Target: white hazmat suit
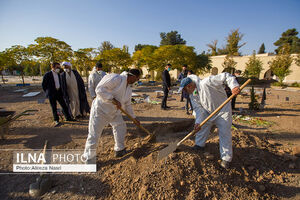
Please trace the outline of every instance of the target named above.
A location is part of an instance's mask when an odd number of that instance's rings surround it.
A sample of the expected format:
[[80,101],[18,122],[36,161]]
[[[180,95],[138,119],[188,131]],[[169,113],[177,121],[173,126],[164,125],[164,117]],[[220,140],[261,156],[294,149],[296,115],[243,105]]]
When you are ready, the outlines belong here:
[[131,105],[131,101],[132,91],[131,87],[127,83],[127,79],[128,73],[124,71],[121,75],[112,73],[108,75],[104,76],[97,86],[95,91],[97,96],[96,97],[92,104],[89,123],[89,131],[85,147],[84,156],[89,160],[94,158],[99,139],[105,126],[109,124],[112,126],[115,143],[114,150],[119,151],[125,149],[124,143],[126,131],[126,124],[123,119],[120,110],[112,103],[112,99],[114,98],[119,101],[124,109],[134,118],[135,118]]
[[94,67],[91,74],[89,75],[88,82],[88,89],[90,94],[92,98],[95,98],[97,96],[95,90],[98,84],[106,74],[105,72],[101,70],[99,71],[96,70],[96,67]]
[[[224,86],[226,84],[232,89],[239,86],[238,82],[236,81],[235,77],[230,74],[225,72],[218,75],[208,77],[202,80],[198,76],[194,75],[187,76],[196,84],[198,95],[196,98],[191,96],[193,106],[196,117],[195,124],[199,124],[203,121],[215,110],[228,98],[225,91]],[[217,125],[219,133],[220,151],[221,159],[230,162],[232,159],[232,138],[231,134],[232,116],[231,105],[232,104],[228,103],[213,117],[206,123],[196,135],[195,140],[195,144],[201,147],[204,147],[212,126],[213,125]]]

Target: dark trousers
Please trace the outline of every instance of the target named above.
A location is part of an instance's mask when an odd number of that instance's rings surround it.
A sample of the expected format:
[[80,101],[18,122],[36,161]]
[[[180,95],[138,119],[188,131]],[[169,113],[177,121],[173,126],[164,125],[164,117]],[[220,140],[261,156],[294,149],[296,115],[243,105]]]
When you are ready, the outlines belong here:
[[232,98],[231,103],[232,109],[235,109],[236,96]]
[[189,104],[191,108],[192,111],[193,109],[190,97],[191,96],[187,95],[186,100],[186,109],[187,113],[189,110]]
[[168,88],[164,86],[163,88],[164,96],[162,100],[161,108],[166,108],[167,106],[167,102],[168,92],[169,92]]
[[57,100],[61,106],[63,110],[63,113],[65,117],[67,120],[71,119],[71,117],[69,113],[68,108],[63,98],[63,95],[61,89],[58,89],[53,95],[49,96],[49,101],[51,106],[54,119],[54,121],[59,121],[59,117],[57,113]]
[[180,101],[183,102],[184,96],[184,91],[181,92],[181,97]]

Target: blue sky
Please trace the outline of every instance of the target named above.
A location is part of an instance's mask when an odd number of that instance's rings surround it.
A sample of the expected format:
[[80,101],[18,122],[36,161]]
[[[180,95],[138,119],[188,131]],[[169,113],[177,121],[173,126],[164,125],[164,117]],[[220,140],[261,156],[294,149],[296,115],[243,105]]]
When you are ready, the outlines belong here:
[[251,54],[253,50],[258,50],[261,44],[265,42],[266,52],[273,52],[276,47],[272,44],[288,29],[295,28],[300,32],[300,0],[210,0],[136,0],[53,0],[49,1],[43,0],[0,0],[0,52],[16,44],[25,46],[34,43],[34,39],[41,36],[50,36],[66,42],[75,50],[79,48],[99,47],[102,41],[110,41],[115,47],[129,46],[130,53],[134,51],[134,46],[139,43],[143,44],[160,45],[160,32],[168,32],[176,29],[186,41],[188,46],[194,46],[197,52],[207,51],[207,44],[214,40],[218,40],[218,48],[225,44],[225,38],[231,30],[239,28],[241,33],[245,34],[242,41],[248,43],[241,50],[242,54]]

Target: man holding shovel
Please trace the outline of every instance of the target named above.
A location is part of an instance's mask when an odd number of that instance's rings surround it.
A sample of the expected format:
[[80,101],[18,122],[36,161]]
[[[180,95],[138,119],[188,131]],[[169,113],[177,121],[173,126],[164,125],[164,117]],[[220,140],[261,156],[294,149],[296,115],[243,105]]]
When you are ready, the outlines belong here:
[[215,110],[228,98],[224,89],[224,85],[227,84],[232,91],[233,94],[238,94],[240,91],[239,85],[234,76],[230,75],[231,74],[225,72],[218,75],[208,77],[202,80],[198,76],[194,75],[190,75],[182,80],[180,85],[179,92],[183,90],[189,94],[193,94],[194,90],[196,89],[200,98],[191,98],[196,117],[194,129],[198,131],[195,138],[195,144],[194,149],[199,150],[204,150],[205,143],[208,138],[212,125],[217,125],[219,133],[220,148],[221,160],[222,158],[221,166],[224,168],[228,168],[230,163],[232,159],[232,138],[231,134],[232,116],[231,105],[227,104],[213,117],[202,127],[199,126],[202,121],[204,120]]
[[101,136],[102,132],[106,125],[110,124],[112,126],[115,143],[114,149],[116,157],[120,157],[124,156],[127,152],[124,143],[126,131],[126,124],[123,119],[119,107],[125,109],[135,120],[135,122],[139,124],[139,121],[135,117],[131,106],[131,102],[132,90],[130,85],[139,80],[140,75],[140,71],[137,69],[130,69],[129,72],[124,72],[121,74],[116,74],[114,73],[104,76],[97,86],[95,92],[97,96],[96,97],[92,104],[90,115],[89,126],[89,131],[85,147],[84,154],[86,159],[89,160],[94,159],[99,137]]

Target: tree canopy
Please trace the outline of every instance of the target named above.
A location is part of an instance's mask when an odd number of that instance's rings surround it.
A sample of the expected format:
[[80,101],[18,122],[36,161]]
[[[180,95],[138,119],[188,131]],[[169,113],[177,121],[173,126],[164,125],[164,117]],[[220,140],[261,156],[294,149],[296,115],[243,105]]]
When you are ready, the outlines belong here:
[[164,33],[166,32],[161,32],[160,35],[161,40],[160,45],[160,46],[167,45],[171,45],[186,44],[186,41],[183,39],[182,39],[180,34],[176,31],[170,31],[172,32]]
[[218,40],[215,40],[213,41],[209,44],[206,45],[210,48],[209,51],[211,56],[215,56],[218,55],[217,48],[217,46]]
[[291,73],[290,67],[292,63],[293,60],[290,54],[290,46],[287,44],[285,44],[280,50],[278,54],[270,64],[270,68],[275,75],[279,78],[279,83],[280,81],[281,85],[285,77]]
[[245,34],[240,33],[238,28],[237,30],[232,30],[228,36],[226,38],[227,43],[226,48],[228,52],[229,55],[237,56],[241,54],[239,51],[240,48],[246,44],[247,43],[240,43],[244,35]]
[[130,64],[131,65],[132,64],[132,60],[127,48],[125,47],[122,49],[118,48],[114,48],[109,50],[105,50],[100,54],[96,57],[96,60],[101,60],[101,61],[103,65],[103,69],[106,71],[119,72],[122,70],[127,70]]
[[252,77],[259,78],[260,73],[263,69],[262,65],[263,65],[262,61],[257,58],[256,55],[255,50],[252,55],[252,58],[251,56],[246,64],[246,68],[244,74],[247,77]]
[[228,55],[225,58],[223,63],[222,64],[222,65],[224,69],[223,71],[226,72],[233,74],[235,70],[237,63],[238,62],[235,62],[232,56]]
[[224,55],[237,56],[242,54],[239,51],[240,48],[246,44],[247,43],[240,43],[244,35],[245,34],[240,33],[238,28],[234,30],[232,30],[225,39],[226,39],[226,45],[221,47],[222,48],[217,48],[217,46],[218,40],[214,40],[210,43],[206,45],[209,47],[209,55],[213,56],[220,55]]
[[107,41],[103,41],[100,46],[101,47],[98,47],[99,52],[102,53],[104,52],[102,51],[108,50],[112,50],[110,49],[116,48],[110,43],[112,42]]
[[155,64],[153,55],[155,50],[159,47],[157,47],[152,45],[148,45],[136,51],[133,54],[132,58],[135,64],[138,68],[140,68],[147,65],[148,69],[152,69],[155,68]]
[[61,41],[55,38],[49,37],[39,37],[34,40],[37,44],[30,44],[28,48],[32,55],[36,56],[42,60],[42,61],[50,64],[52,62],[60,62],[65,60],[69,61],[71,60],[73,55],[73,51],[70,45],[63,41]]
[[88,76],[88,71],[91,71],[93,66],[95,65],[95,62],[96,52],[94,48],[81,48],[83,49],[78,49],[78,50],[74,52],[74,56],[72,61],[73,65],[73,67],[74,65],[79,72],[84,71],[87,78]]
[[300,38],[297,36],[298,34],[297,30],[294,28],[292,29],[288,29],[287,31],[283,32],[280,38],[275,42],[274,43],[275,46],[278,46],[278,48],[274,51],[278,54],[285,44],[288,44],[290,47],[290,53],[300,53]]

